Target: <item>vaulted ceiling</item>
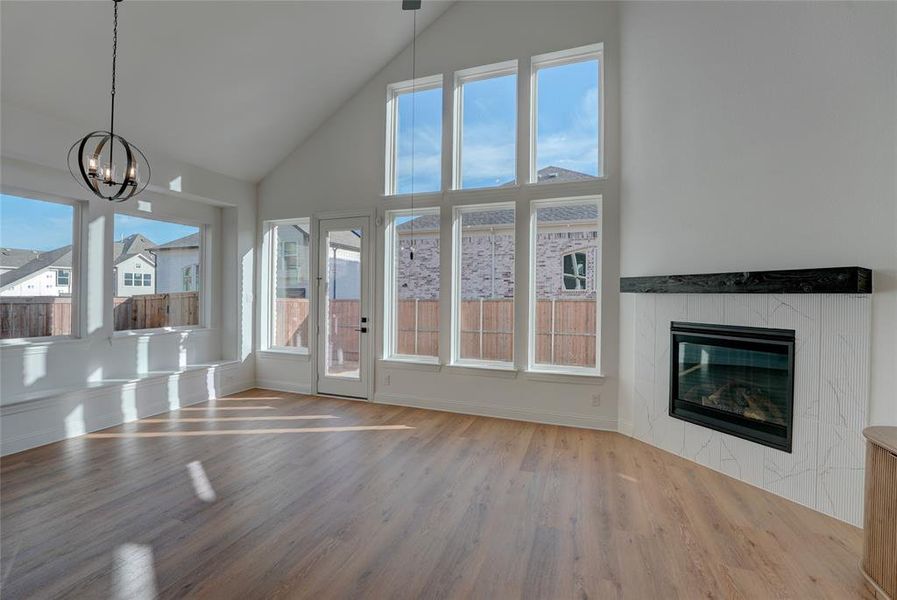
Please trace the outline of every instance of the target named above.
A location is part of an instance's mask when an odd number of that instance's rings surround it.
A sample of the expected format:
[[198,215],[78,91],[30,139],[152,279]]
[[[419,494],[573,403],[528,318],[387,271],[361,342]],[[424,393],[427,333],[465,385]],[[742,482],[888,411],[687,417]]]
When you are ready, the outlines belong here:
[[[401,0],[311,1],[266,2],[262,1],[219,2],[203,1],[147,2],[132,0],[120,4],[116,113],[117,131],[148,149],[167,153],[169,157],[248,181],[258,181],[405,46],[411,39],[411,14],[400,10]],[[99,129],[108,128],[112,24],[112,1],[39,2],[6,0],[0,8],[0,91],[3,101]],[[447,1],[426,0],[418,16],[418,32],[431,23],[451,4]]]

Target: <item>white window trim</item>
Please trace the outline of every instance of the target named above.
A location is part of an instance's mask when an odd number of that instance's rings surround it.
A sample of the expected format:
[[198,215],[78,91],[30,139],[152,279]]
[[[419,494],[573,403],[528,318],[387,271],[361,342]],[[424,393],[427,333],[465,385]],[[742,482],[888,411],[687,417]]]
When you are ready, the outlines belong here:
[[[601,339],[603,333],[601,316],[603,304],[602,299],[602,290],[603,286],[601,265],[603,260],[603,222],[602,198],[599,194],[579,197],[559,198],[532,200],[530,204],[529,283],[529,304],[530,308],[527,329],[527,371],[533,373],[547,373],[571,375],[602,376]],[[542,207],[570,205],[578,205],[594,201],[598,209],[598,255],[595,260],[593,271],[596,299],[596,322],[597,332],[595,337],[596,367],[583,367],[535,363],[536,351],[536,299],[538,283],[536,276],[537,209]]]
[[[397,342],[395,325],[396,321],[396,304],[398,300],[396,289],[395,249],[397,234],[394,223],[396,217],[412,215],[411,208],[385,211],[385,220],[383,287],[384,308],[383,321],[383,360],[408,363],[439,364],[439,356],[413,355],[396,353]],[[418,215],[430,214],[439,217],[441,208],[437,207],[415,208],[413,214]],[[442,283],[440,279],[440,299]],[[440,247],[440,253],[444,250]]]
[[[502,62],[460,70],[454,73],[453,86],[452,131],[452,164],[451,168],[452,178],[451,190],[471,190],[488,189],[496,186],[487,186],[483,188],[462,188],[462,176],[463,106],[463,88],[464,84],[492,78],[518,74],[518,61],[515,59]],[[515,165],[514,169],[515,185],[520,185],[517,179],[517,155],[520,142],[519,135],[518,95],[515,90],[514,100],[515,104]]]
[[[275,306],[276,296],[274,288],[276,281],[277,253],[279,245],[276,235],[276,226],[304,225],[309,234],[309,250],[307,254],[310,263],[312,239],[311,218],[294,218],[288,219],[265,221],[263,231],[262,269],[261,276],[262,283],[261,290],[261,307],[260,348],[262,352],[288,355],[309,356],[312,343],[312,325],[309,326],[309,337],[306,341],[306,347],[286,346],[274,346],[274,333],[276,314]],[[311,263],[308,267],[309,277],[311,274]],[[310,310],[309,319],[313,316]],[[310,303],[312,298],[306,298]]]
[[86,202],[11,186],[3,185],[0,189],[0,193],[25,199],[69,206],[73,208],[72,221],[72,266],[69,270],[69,292],[71,299],[71,333],[67,335],[0,339],[0,347],[28,345],[28,346],[79,340],[84,337],[82,327],[86,320],[83,313],[86,309],[85,287],[82,282],[82,277],[86,271],[84,260],[85,253],[82,244],[87,238]]
[[[386,134],[384,194],[388,196],[398,195],[396,191],[396,172],[397,132],[396,127],[398,123],[398,97],[404,94],[422,92],[443,87],[443,74],[439,74],[390,84],[387,87],[386,116]],[[440,189],[445,187],[440,176]]]
[[547,183],[570,183],[568,182],[538,182],[536,158],[537,154],[538,79],[538,71],[543,68],[553,67],[590,60],[597,60],[599,71],[598,117],[599,121],[598,160],[598,178],[605,178],[605,126],[604,109],[605,79],[604,75],[605,65],[603,53],[603,42],[575,48],[533,56],[531,60],[530,78],[529,153],[529,170],[528,183],[543,185]]
[[[450,366],[457,367],[473,367],[505,371],[510,370],[515,370],[515,343],[512,342],[512,355],[509,362],[472,359],[461,359],[460,354],[460,308],[462,288],[461,279],[462,240],[463,236],[461,213],[470,212],[504,210],[509,209],[514,211],[515,217],[515,226],[517,216],[516,201],[471,205],[460,205],[452,207],[452,257],[451,302],[451,359]],[[516,341],[519,326],[515,320],[513,337]],[[512,313],[516,313],[516,299],[512,299]],[[515,230],[515,266],[517,263],[517,247]],[[515,277],[515,297],[517,288],[517,282]]]

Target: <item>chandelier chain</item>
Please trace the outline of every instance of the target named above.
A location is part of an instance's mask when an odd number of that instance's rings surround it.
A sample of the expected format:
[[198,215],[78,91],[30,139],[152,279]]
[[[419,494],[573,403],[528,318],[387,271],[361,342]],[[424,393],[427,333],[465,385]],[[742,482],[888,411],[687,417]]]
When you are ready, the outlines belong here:
[[[114,116],[115,104],[116,82],[117,46],[118,9],[119,1],[113,0],[114,9],[113,28],[112,70],[111,95],[110,130],[110,134],[114,137]],[[110,139],[109,150],[109,156],[110,168],[112,163],[112,147],[114,145]]]

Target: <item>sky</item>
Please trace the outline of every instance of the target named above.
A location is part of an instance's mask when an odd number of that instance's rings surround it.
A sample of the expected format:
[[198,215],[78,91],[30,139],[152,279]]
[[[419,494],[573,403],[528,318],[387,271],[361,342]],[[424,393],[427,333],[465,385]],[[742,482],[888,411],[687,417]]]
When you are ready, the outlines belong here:
[[[540,69],[537,74],[538,95],[536,157],[537,169],[555,166],[598,176],[599,152],[599,72],[597,59]],[[514,181],[516,168],[516,75],[509,75],[466,83],[464,89],[461,182],[463,188],[490,187]],[[397,175],[397,193],[412,192],[411,149],[412,131],[414,131],[414,192],[419,193],[440,191],[442,120],[442,90],[438,88],[398,96]],[[412,104],[414,108],[414,128],[411,127]]]
[[[0,247],[49,251],[72,243],[74,208],[69,205],[29,199],[8,195],[0,194]],[[163,221],[147,219],[127,215],[115,214],[114,233],[116,241],[133,233],[140,233],[155,243],[162,244],[199,231],[197,227],[182,225]]]

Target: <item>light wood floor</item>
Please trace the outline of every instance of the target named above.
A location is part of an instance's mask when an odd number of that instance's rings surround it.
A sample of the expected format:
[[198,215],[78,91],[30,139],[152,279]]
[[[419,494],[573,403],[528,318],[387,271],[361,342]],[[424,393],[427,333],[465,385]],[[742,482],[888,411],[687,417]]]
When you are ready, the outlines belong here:
[[66,597],[75,598],[265,598],[632,598],[872,598],[859,573],[861,531],[619,434],[256,390],[14,455],[2,460],[2,598]]

